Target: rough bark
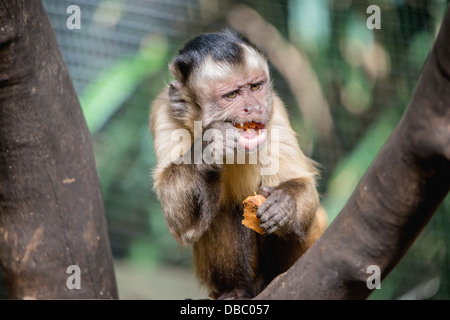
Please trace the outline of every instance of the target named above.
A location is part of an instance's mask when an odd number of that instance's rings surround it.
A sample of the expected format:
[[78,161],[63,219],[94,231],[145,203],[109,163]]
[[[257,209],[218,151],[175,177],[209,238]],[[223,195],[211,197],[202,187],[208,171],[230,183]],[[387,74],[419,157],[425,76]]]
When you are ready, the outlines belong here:
[[369,265],[378,265],[381,271],[381,278],[385,277],[400,260],[448,193],[450,185],[450,11],[448,8],[441,29],[433,48],[424,66],[416,89],[409,106],[400,122],[364,176],[344,208],[319,240],[285,273],[276,278],[256,299],[366,299],[371,292],[366,282],[371,273],[366,272]]
[[[40,1],[14,0],[2,0],[0,4],[0,265],[6,281],[10,298],[65,298],[118,298],[101,191],[94,156],[91,138],[84,119],[77,96],[65,65],[49,20]],[[66,282],[73,273],[66,273],[70,265],[78,265],[81,271],[81,289],[69,289]]]

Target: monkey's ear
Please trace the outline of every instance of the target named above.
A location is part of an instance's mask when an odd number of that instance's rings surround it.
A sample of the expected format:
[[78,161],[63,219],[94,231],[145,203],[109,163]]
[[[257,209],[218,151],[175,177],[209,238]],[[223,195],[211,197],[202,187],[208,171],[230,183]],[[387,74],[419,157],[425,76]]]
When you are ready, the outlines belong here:
[[169,65],[169,69],[172,74],[177,81],[183,81],[183,75],[179,67],[179,63],[178,65],[175,61],[170,64]]
[[168,91],[170,104],[171,108],[171,112],[174,117],[179,119],[183,118],[186,113],[188,105],[188,104],[184,97],[183,96],[184,86],[180,81],[176,80],[169,84],[169,88]]

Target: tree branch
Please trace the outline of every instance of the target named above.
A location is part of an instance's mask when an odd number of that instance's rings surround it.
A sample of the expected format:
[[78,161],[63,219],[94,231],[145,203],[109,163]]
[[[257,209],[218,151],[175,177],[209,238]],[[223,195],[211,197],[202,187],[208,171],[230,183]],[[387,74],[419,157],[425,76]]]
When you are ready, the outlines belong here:
[[[14,0],[2,0],[0,4],[0,256],[0,263],[8,288],[10,298],[20,299],[25,298],[117,298],[117,293],[102,197],[91,140],[76,94],[45,11],[40,1]],[[68,289],[66,280],[72,275],[65,272],[70,265],[78,265],[81,271],[80,278],[81,289]]]

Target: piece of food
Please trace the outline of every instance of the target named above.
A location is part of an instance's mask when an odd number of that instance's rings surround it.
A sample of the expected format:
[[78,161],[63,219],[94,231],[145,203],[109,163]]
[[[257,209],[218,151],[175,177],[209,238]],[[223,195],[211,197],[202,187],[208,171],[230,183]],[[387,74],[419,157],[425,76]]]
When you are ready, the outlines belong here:
[[242,122],[234,125],[239,131],[240,136],[237,142],[240,147],[250,151],[256,150],[259,147],[264,144],[267,139],[267,131],[264,124],[257,122]]
[[260,219],[256,217],[258,207],[267,199],[261,195],[256,195],[250,196],[246,198],[243,202],[244,206],[244,219],[242,222],[243,225],[261,234],[265,233],[264,229],[260,227]]
[[242,123],[235,124],[236,128],[246,130],[254,129],[257,130],[263,129],[266,127],[262,124],[257,122],[246,122]]

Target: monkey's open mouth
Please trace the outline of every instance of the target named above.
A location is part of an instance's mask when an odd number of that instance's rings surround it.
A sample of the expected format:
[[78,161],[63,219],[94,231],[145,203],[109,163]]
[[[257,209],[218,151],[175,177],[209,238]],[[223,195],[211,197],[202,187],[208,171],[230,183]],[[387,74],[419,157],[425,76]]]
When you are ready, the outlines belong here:
[[250,122],[242,122],[235,125],[236,129],[240,129],[240,137],[238,143],[241,147],[248,151],[252,151],[256,149],[260,146],[266,141],[267,135],[266,129],[264,124],[257,122],[252,121]]

